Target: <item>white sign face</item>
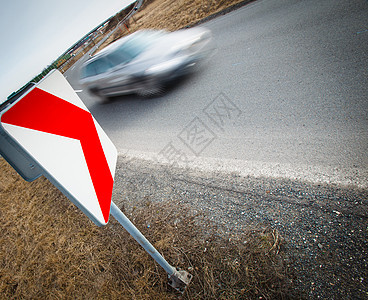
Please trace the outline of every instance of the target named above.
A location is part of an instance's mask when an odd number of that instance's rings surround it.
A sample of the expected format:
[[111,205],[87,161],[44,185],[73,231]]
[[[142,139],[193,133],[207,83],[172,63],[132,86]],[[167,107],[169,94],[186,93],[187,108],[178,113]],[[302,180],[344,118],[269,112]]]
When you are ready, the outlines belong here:
[[45,79],[3,112],[0,116],[0,123],[4,131],[22,147],[42,169],[45,176],[54,184],[94,222],[98,225],[106,225],[109,219],[111,200],[118,151],[69,84],[59,71],[53,71]]

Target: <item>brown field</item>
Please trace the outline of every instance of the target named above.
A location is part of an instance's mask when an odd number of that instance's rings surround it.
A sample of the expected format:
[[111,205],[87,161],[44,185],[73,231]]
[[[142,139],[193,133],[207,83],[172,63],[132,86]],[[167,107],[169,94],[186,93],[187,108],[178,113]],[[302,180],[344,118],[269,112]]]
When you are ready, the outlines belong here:
[[[1,226],[0,243],[0,299],[171,299],[176,299],[179,294],[167,286],[167,275],[112,217],[106,227],[98,228],[48,181],[42,177],[31,183],[24,181],[4,160],[0,158],[0,222]],[[189,215],[185,208],[173,207],[170,203],[156,204],[147,202],[144,207],[138,208],[129,216],[143,233],[171,264],[190,271],[194,278],[184,295],[183,299],[268,299],[289,298],[292,293],[290,287],[290,276],[283,257],[282,240],[277,231],[255,226],[231,241],[209,232],[203,233],[195,219],[205,221],[200,216],[184,217]],[[149,230],[146,225],[148,218],[151,225]]]
[[[142,10],[138,11],[129,22],[129,31],[133,32],[140,29],[152,28],[157,29],[166,29],[170,31],[177,30],[181,28],[195,24],[205,18],[216,14],[236,5],[244,4],[251,1],[237,0],[209,0],[205,1],[195,0],[156,0],[152,1],[145,1]],[[119,30],[109,39],[105,45],[114,40],[128,33],[124,26],[121,26],[121,30]]]
[[[128,29],[122,24],[99,48],[98,51],[102,49],[114,41],[128,34],[141,29],[164,29],[172,31],[196,24],[202,21],[203,19],[213,17],[216,15],[246,4],[255,0],[209,0],[205,1],[195,0],[181,0],[177,1],[173,0],[149,0],[144,2],[142,8],[127,21]],[[63,68],[63,72],[81,57],[82,53],[77,57],[73,58],[68,64],[69,66]],[[88,51],[93,45],[90,45],[84,52]],[[118,22],[119,18],[114,22],[114,24]],[[108,32],[104,34],[110,34]]]
[[[197,222],[207,222],[200,215],[182,219],[187,213],[186,208],[173,207],[168,203],[155,204],[148,201],[145,207],[137,208],[132,215],[128,215],[142,232],[172,265],[186,269],[194,275],[194,279],[182,297],[167,286],[167,275],[112,217],[107,227],[99,228],[90,221],[48,181],[42,177],[31,183],[25,182],[4,160],[0,159],[0,294],[0,299],[200,299],[286,299],[292,297],[288,268],[284,258],[282,240],[277,231],[265,227],[253,226],[236,239],[230,241],[213,233],[203,233]],[[132,31],[141,28],[165,28],[172,30],[189,25],[241,1],[201,1],[197,0],[179,1],[157,0],[147,2],[142,11],[137,13],[130,25]],[[149,230],[145,224],[149,217],[152,225]]]

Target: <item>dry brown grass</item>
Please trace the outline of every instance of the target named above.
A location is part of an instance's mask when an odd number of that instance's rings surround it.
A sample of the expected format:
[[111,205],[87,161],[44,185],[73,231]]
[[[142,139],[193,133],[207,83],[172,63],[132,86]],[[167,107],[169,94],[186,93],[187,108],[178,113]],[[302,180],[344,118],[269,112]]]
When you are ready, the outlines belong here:
[[104,44],[100,48],[100,50],[112,42],[123,36],[141,29],[164,29],[172,31],[194,24],[205,18],[220,12],[234,5],[244,2],[244,0],[161,0],[154,0],[152,1],[146,1],[142,9],[137,12],[129,22],[129,33],[122,24],[121,30],[117,30],[115,34],[108,38]]
[[156,0],[151,2],[135,15],[134,16],[136,22],[132,21],[132,28],[155,28],[160,29],[165,28],[169,30],[175,30],[195,23],[208,16],[219,12],[233,5],[243,2],[243,0],[185,0]]
[[[24,182],[2,158],[0,164],[0,222],[1,226],[0,241],[0,299],[176,299],[179,295],[168,287],[166,274],[153,260],[126,232],[115,220],[111,219],[107,227],[99,228],[90,221],[53,186],[43,177],[31,183]],[[236,240],[229,241],[207,230],[205,235],[198,225],[199,217],[189,217],[185,208],[176,208],[169,204],[155,204],[147,202],[145,207],[137,208],[130,217],[135,224],[172,265],[188,270],[194,275],[194,279],[184,295],[183,299],[264,299],[291,298],[290,279],[282,254],[282,243],[277,231],[264,228],[253,228],[239,236]]]

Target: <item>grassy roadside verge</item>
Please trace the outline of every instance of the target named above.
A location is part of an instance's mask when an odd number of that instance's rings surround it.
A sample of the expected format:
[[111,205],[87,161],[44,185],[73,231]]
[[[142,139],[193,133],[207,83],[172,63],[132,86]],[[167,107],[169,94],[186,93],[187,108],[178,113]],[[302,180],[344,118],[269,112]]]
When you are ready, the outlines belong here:
[[[107,227],[98,228],[90,221],[53,186],[43,177],[31,183],[24,182],[2,158],[0,164],[0,221],[1,226],[0,243],[0,299],[43,299],[47,298],[78,299],[176,299],[179,295],[168,287],[166,274],[126,232],[123,228],[112,219]],[[167,202],[158,204],[146,201],[144,205],[136,208],[129,216],[136,225],[171,264],[190,271],[194,275],[194,279],[182,299],[286,299],[291,297],[290,275],[284,260],[282,239],[277,231],[264,227],[251,227],[235,239],[229,240],[216,234],[216,227],[210,232],[201,230],[198,222],[207,222],[200,216],[190,215],[185,207],[176,207]],[[130,201],[138,201],[132,193]]]

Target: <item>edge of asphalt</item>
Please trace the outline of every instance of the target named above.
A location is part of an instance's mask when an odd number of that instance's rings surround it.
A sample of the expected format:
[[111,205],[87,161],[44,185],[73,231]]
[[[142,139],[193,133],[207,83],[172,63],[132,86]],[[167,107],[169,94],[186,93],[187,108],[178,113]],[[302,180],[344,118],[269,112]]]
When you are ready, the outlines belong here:
[[185,162],[178,159],[168,159],[157,153],[149,152],[144,152],[124,149],[123,151],[119,151],[118,155],[128,160],[133,159],[143,160],[155,164],[177,167],[184,169],[191,169],[213,173],[235,174],[242,177],[266,178],[285,179],[304,182],[314,184],[328,184],[346,187],[352,187],[366,189],[368,188],[368,170],[356,167],[348,168],[343,168],[327,166],[305,165],[306,164],[294,165],[292,164],[242,160],[205,157],[199,157],[191,156]]

